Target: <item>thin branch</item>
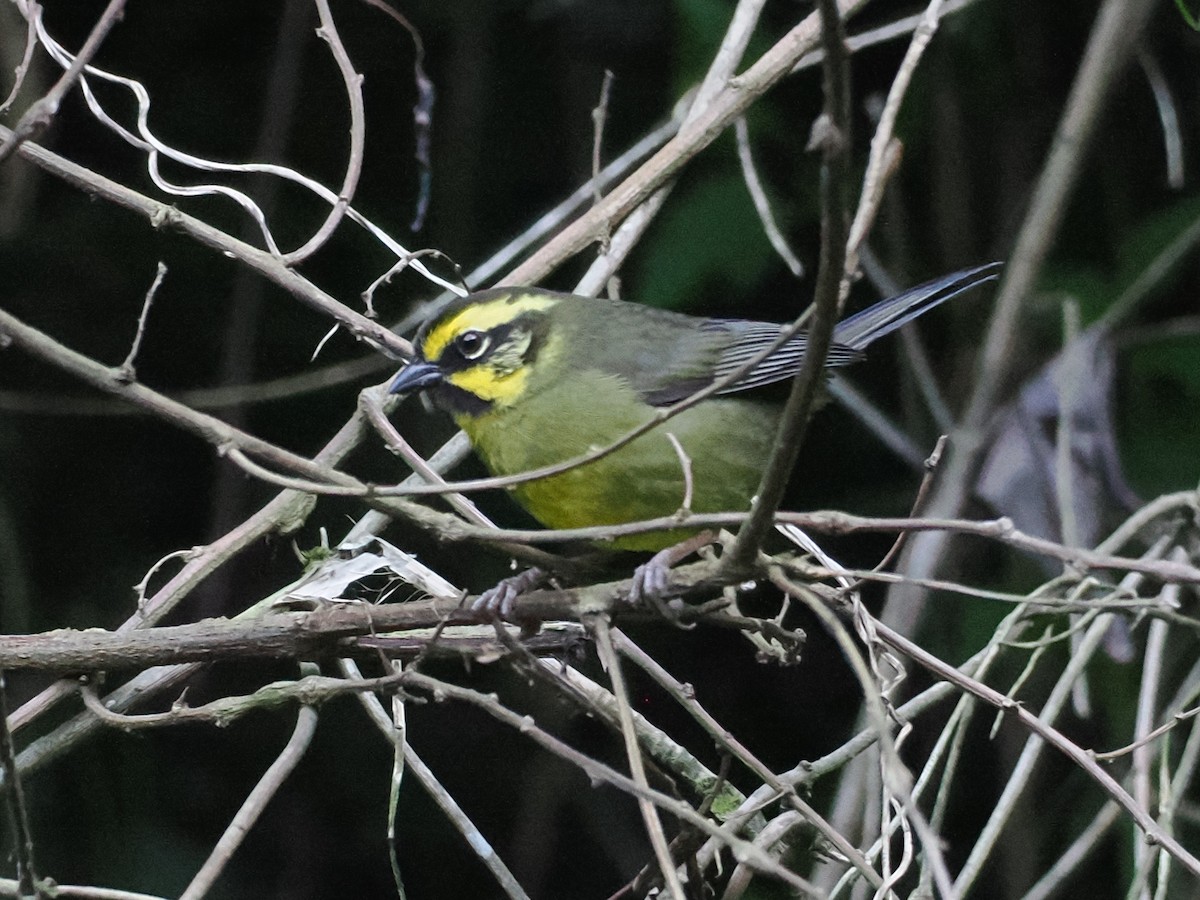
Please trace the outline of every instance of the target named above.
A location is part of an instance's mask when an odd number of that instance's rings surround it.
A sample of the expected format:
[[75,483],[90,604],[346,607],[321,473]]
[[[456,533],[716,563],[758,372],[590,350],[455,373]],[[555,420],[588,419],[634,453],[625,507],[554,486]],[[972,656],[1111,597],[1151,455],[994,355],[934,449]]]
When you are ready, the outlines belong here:
[[[940,435],[933,449],[924,461],[924,474],[910,509],[910,517],[916,517],[922,512],[937,475],[938,468],[944,455],[948,439],[947,435]],[[902,532],[881,560],[872,569],[876,572],[881,572],[887,568],[906,542],[909,532]]]
[[539,746],[573,764],[595,782],[607,783],[634,797],[643,797],[652,801],[657,807],[687,824],[726,843],[737,857],[747,862],[762,874],[778,879],[806,896],[819,895],[807,881],[777,863],[751,844],[736,837],[698,813],[689,805],[652,789],[644,789],[631,779],[577,751],[535,725],[528,716],[522,716],[502,706],[491,697],[411,671],[405,673],[404,684],[426,690],[439,699],[452,699],[475,706],[534,741]]
[[850,142],[850,101],[848,59],[841,13],[835,0],[818,0],[823,52],[824,109],[813,129],[810,146],[822,151],[822,171],[820,183],[821,231],[820,257],[815,282],[813,313],[803,360],[783,410],[770,456],[751,507],[751,516],[739,531],[734,547],[722,560],[722,569],[729,574],[748,570],[772,525],[772,518],[779,505],[798,454],[819,388],[836,321],[846,249],[847,226],[845,217],[849,184]]
[[[809,16],[790,31],[749,68],[716,94],[703,114],[684,128],[636,172],[610,192],[600,204],[559,233],[501,281],[505,285],[520,285],[540,282],[561,260],[576,254],[595,241],[612,222],[622,219],[643,202],[659,187],[679,172],[688,161],[706,147],[759,97],[789,73],[797,61],[817,44],[819,29],[818,16]],[[865,4],[865,0],[840,0],[840,14],[849,16]]]
[[[123,16],[125,0],[111,0],[108,4],[88,36],[83,46],[51,90],[28,108],[12,131],[4,130],[0,135],[0,165],[27,141],[35,139],[47,128],[57,114],[63,98],[74,85],[113,27]],[[41,11],[39,6],[35,13],[36,21],[40,25]]]
[[27,21],[25,46],[21,60],[14,68],[14,82],[8,95],[0,105],[0,115],[4,114],[15,101],[19,95],[29,71],[34,52],[38,45],[37,35],[38,27],[43,11],[41,6],[34,0],[29,0],[29,12],[26,17]]
[[1164,831],[1149,813],[1144,809],[1102,768],[1082,749],[1040,718],[988,686],[968,677],[877,620],[875,626],[880,637],[895,649],[917,662],[932,673],[1019,719],[1022,724],[1040,738],[1058,750],[1080,767],[1126,810],[1146,836],[1159,844],[1195,876],[1200,877],[1200,860]]
[[[405,765],[446,817],[463,836],[467,844],[491,873],[507,896],[513,900],[529,900],[524,890],[487,839],[403,736],[397,732],[392,718],[384,709],[378,697],[373,693],[363,692],[356,695],[383,737],[402,751]],[[363,676],[352,660],[341,659],[338,664],[348,679],[361,680]]]
[[[1048,156],[1037,183],[995,299],[993,315],[984,338],[972,394],[960,426],[950,437],[955,448],[929,507],[931,515],[955,516],[970,496],[976,471],[986,447],[986,427],[996,406],[1010,388],[1017,360],[1023,357],[1014,349],[1027,300],[1057,233],[1110,90],[1124,67],[1155,4],[1154,0],[1105,0],[1099,11]],[[908,547],[905,569],[918,578],[934,575],[946,550],[945,536],[914,541]],[[921,608],[907,592],[891,591],[884,619],[904,623],[903,630],[913,629]]]
[[[602,198],[599,182],[599,175],[601,168],[603,136],[607,118],[614,76],[611,70],[605,69],[602,81],[599,98],[596,107],[592,110],[593,130],[592,155],[592,179],[593,203],[599,203]],[[607,245],[610,235],[603,235],[601,253],[607,252]]]
[[684,894],[656,808],[646,795],[649,789],[619,658],[614,648],[609,621],[604,613],[591,618],[590,625],[596,640],[596,647],[601,663],[609,674],[632,779],[644,791],[638,795],[637,800],[667,893],[674,900],[684,900]]
[[[1146,640],[1135,718],[1134,737],[1137,745],[1132,752],[1132,766],[1129,775],[1135,800],[1146,810],[1154,809],[1153,776],[1154,753],[1148,741],[1158,714],[1159,692],[1163,677],[1164,655],[1168,630],[1167,624],[1159,619],[1150,623]],[[1148,899],[1150,874],[1159,851],[1151,845],[1139,842],[1133,849],[1134,876],[1131,880],[1128,896],[1138,895]],[[1175,587],[1165,584],[1164,591]]]
[[1138,47],[1137,60],[1149,84],[1162,127],[1167,185],[1175,190],[1181,190],[1185,184],[1183,145],[1175,101],[1156,57],[1143,46]]
[[128,381],[136,381],[136,372],[134,363],[141,346],[144,335],[150,309],[167,272],[167,266],[160,260],[156,268],[156,274],[149,288],[146,293],[129,353],[117,370],[118,376]]
[[[405,750],[407,743],[407,714],[405,697],[398,691],[391,695],[391,730],[390,735],[393,745],[393,762],[389,788],[387,839],[390,863],[397,895],[402,900],[408,896],[404,888],[398,852],[398,840],[396,824],[400,803],[400,791],[407,768]],[[363,706],[371,713],[376,705],[381,705],[376,694],[357,694],[360,699],[375,700],[375,705],[367,701]],[[392,674],[400,674],[403,670],[403,662],[393,657],[388,660]],[[352,660],[341,659],[342,673],[357,672],[357,667]]]
[[4,770],[5,798],[9,821],[13,836],[14,854],[16,859],[18,891],[21,897],[36,895],[39,900],[50,897],[37,875],[34,863],[34,845],[25,801],[23,784],[18,772],[12,734],[7,724],[8,714],[7,685],[4,670],[0,668],[0,761]]
[[770,201],[754,163],[747,121],[744,116],[738,118],[735,123],[735,135],[739,161],[742,171],[743,179],[768,240],[793,275],[798,278],[803,276],[805,267],[788,244],[779,227],[771,207]]
[[1129,754],[1140,748],[1148,745],[1177,727],[1184,722],[1194,718],[1200,714],[1200,706],[1175,714],[1170,720],[1146,733],[1133,742],[1125,746],[1114,750],[1101,752],[1093,752],[1093,757],[1099,761],[1108,762]]
[[889,177],[895,170],[899,155],[893,136],[895,123],[917,66],[937,29],[942,12],[943,0],[931,0],[913,34],[900,66],[892,82],[870,146],[870,151],[859,204],[849,230],[845,274],[850,278],[857,270],[858,252],[868,234],[881,200]]
[[[1133,571],[1155,576],[1171,582],[1200,583],[1200,567],[1172,560],[1144,559],[1111,555],[1102,543],[1100,550],[1067,547],[1057,542],[1027,534],[1018,529],[1008,517],[985,520],[874,517],[860,516],[839,511],[824,510],[808,513],[778,512],[773,522],[836,535],[863,533],[942,532],[988,538],[1028,553],[1061,561],[1083,572],[1090,570]],[[677,515],[617,525],[555,530],[487,529],[457,524],[438,535],[446,540],[548,544],[571,542],[580,540],[609,541],[619,537],[680,527],[713,528],[737,526],[746,520],[747,512],[693,514],[682,519]],[[1190,491],[1160,498],[1168,509],[1190,506],[1196,495]],[[1135,516],[1140,528],[1162,515],[1161,508],[1153,515],[1142,516],[1140,510]],[[901,582],[922,584],[928,581],[914,581],[907,573]]]
[[181,895],[180,900],[200,900],[209,890],[266,806],[302,759],[310,744],[317,726],[317,712],[312,706],[304,706],[299,711],[295,728],[288,742],[248,796],[204,864]]
[[[82,898],[82,900],[168,900],[157,895],[151,895],[139,892],[85,885],[71,885],[54,883],[53,888],[53,898]],[[18,900],[27,900],[28,895],[21,891],[18,882],[11,879],[0,878],[0,896],[18,898]]]
[[[446,485],[445,480],[415,450],[394,426],[384,410],[386,388],[381,385],[373,388],[367,388],[359,393],[359,407],[383,440],[387,449],[399,456],[421,479],[430,484]],[[443,495],[446,502],[466,520],[480,526],[494,528],[495,524],[462,494],[455,492]]]
[[689,687],[680,683],[650,655],[645,652],[618,630],[613,636],[617,649],[647,673],[703,728],[718,745],[744,765],[760,779],[782,797],[840,853],[875,887],[882,886],[882,879],[856,847],[834,828],[806,801],[798,795],[794,786],[786,783],[757,758],[729,731],[720,724],[698,701]]
[[[171,206],[152,199],[76,164],[33,143],[25,142],[18,151],[23,158],[85,192],[109,201],[145,217],[153,227],[179,230],[205,246],[237,259],[312,308],[336,321],[355,337],[369,342],[396,359],[407,359],[412,357],[412,345],[382,325],[340,303],[281,262],[278,256],[254,247]],[[14,132],[0,125],[0,138],[7,138]]]
[[343,181],[336,200],[322,225],[303,246],[281,257],[284,265],[293,266],[305,260],[326,243],[347,213],[361,175],[365,146],[365,111],[362,90],[362,76],[355,71],[339,35],[327,0],[315,0],[321,24],[316,34],[328,44],[343,80],[350,109],[350,147]]
[[105,725],[125,731],[146,730],[189,724],[204,724],[225,727],[250,713],[268,711],[290,706],[314,707],[330,700],[350,694],[398,689],[403,674],[394,674],[354,681],[311,674],[297,680],[276,682],[266,685],[249,695],[227,696],[196,707],[188,706],[182,699],[175,702],[170,710],[158,713],[130,714],[113,711],[98,697],[90,684],[80,683],[79,692],[87,710]]

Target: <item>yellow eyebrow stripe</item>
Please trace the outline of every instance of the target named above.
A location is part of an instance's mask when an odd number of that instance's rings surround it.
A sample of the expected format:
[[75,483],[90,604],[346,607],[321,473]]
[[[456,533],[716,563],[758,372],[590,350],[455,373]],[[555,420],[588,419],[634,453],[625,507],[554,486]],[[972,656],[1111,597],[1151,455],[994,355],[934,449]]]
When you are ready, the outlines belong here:
[[430,362],[437,362],[453,339],[467,330],[486,331],[511,321],[526,312],[546,309],[558,302],[558,298],[543,295],[516,293],[480,304],[468,306],[445,321],[438,324],[426,335],[422,348],[424,358]]

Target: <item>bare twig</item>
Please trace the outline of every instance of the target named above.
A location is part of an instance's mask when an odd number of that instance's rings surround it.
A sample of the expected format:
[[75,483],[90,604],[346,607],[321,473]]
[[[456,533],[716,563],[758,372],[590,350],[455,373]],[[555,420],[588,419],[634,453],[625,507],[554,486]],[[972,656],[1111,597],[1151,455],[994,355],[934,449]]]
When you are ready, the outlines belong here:
[[592,110],[593,130],[592,155],[592,175],[591,188],[594,203],[598,203],[602,197],[600,186],[600,178],[602,155],[603,134],[607,118],[612,86],[614,78],[613,72],[606,69],[602,80],[599,97],[596,107]]
[[204,864],[181,895],[180,900],[200,900],[209,890],[266,806],[301,760],[311,742],[317,723],[317,712],[312,706],[304,706],[299,711],[295,728],[288,742],[248,796]]
[[[357,338],[368,341],[396,359],[406,359],[412,356],[411,344],[387,328],[338,302],[280,261],[278,256],[256,248],[171,206],[152,199],[48,151],[28,141],[18,151],[22,157],[78,188],[142,215],[155,227],[179,230],[207,247],[232,256],[286,290],[293,296],[336,321]],[[0,125],[0,138],[6,138],[14,132]]]
[[13,85],[8,95],[0,105],[0,115],[4,114],[14,102],[20,93],[28,73],[35,49],[38,45],[37,36],[38,23],[42,14],[42,7],[34,0],[29,0],[30,11],[27,16],[25,45],[21,60],[15,67]]
[[[4,139],[0,147],[0,164],[26,142],[36,138],[53,120],[67,92],[72,88],[111,30],[123,16],[125,0],[110,0],[80,50],[60,78],[47,94],[30,106],[12,131],[5,130],[0,136]],[[34,15],[40,23],[40,6]]]
[[344,83],[350,108],[350,147],[343,181],[336,200],[319,229],[299,248],[284,255],[281,260],[290,267],[305,260],[328,241],[348,211],[361,174],[365,145],[365,112],[362,91],[362,76],[355,72],[336,27],[328,0],[315,0],[321,23],[317,35],[328,44]]
[[[359,407],[375,429],[383,438],[388,449],[400,456],[421,479],[430,484],[446,484],[445,480],[413,448],[392,424],[384,409],[385,384],[365,389],[359,393]],[[469,522],[486,527],[496,527],[473,503],[460,493],[449,493],[444,495],[446,502]]]
[[[393,717],[388,715],[376,694],[363,692],[356,694],[369,717],[375,724],[386,740],[398,746],[403,752],[405,766],[429,794],[433,801],[459,831],[507,896],[513,900],[528,900],[528,896],[492,846],[412,747],[396,730]],[[352,660],[342,659],[339,664],[348,679],[361,680],[363,676]]]
[[134,362],[139,351],[144,335],[150,309],[159,288],[167,272],[167,266],[160,260],[156,268],[156,274],[145,296],[141,312],[138,321],[135,335],[128,354],[126,358],[118,368],[118,376],[128,381],[136,380],[136,373]]
[[1183,145],[1175,101],[1156,57],[1143,46],[1138,46],[1137,60],[1149,84],[1162,127],[1167,185],[1176,190],[1182,189],[1185,183]]
[[799,451],[818,390],[837,315],[846,249],[846,203],[849,184],[850,124],[849,76],[843,23],[837,0],[819,0],[823,69],[824,108],[813,130],[809,147],[822,150],[822,175],[820,183],[821,233],[820,257],[815,282],[812,318],[804,357],[781,415],[771,454],[751,507],[751,516],[739,531],[734,547],[722,558],[722,569],[729,574],[748,569],[773,523],[772,518],[780,502]]
[[[1159,619],[1150,623],[1147,636],[1135,717],[1134,734],[1137,745],[1132,752],[1132,768],[1130,774],[1133,795],[1136,801],[1148,811],[1153,809],[1153,767],[1155,755],[1148,739],[1158,715],[1159,691],[1163,674],[1164,657],[1168,628],[1167,624]],[[1149,875],[1159,851],[1152,846],[1139,842],[1134,846],[1133,855],[1134,873],[1127,896],[1137,895],[1149,899]],[[1171,590],[1175,586],[1167,585],[1163,590]]]
[[[910,516],[915,517],[921,513],[933,485],[948,439],[946,435],[940,435],[932,451],[924,461],[925,472],[911,507]],[[878,564],[874,567],[874,571],[881,572],[886,569],[891,562],[901,550],[908,536],[908,532],[902,532]]]
[[[56,884],[53,885],[54,898],[82,898],[82,900],[168,900],[160,896],[131,891],[87,885]],[[18,900],[25,900],[29,896],[21,890],[16,880],[0,878],[0,896],[18,898]]]
[[[985,444],[986,426],[993,411],[1010,386],[1019,355],[1014,349],[1024,307],[1061,222],[1106,99],[1155,4],[1153,0],[1106,0],[1099,12],[1051,148],[1002,279],[980,356],[973,391],[960,427],[950,436],[956,451],[950,459],[929,507],[932,516],[956,515],[970,495]],[[933,575],[946,548],[946,536],[912,541],[907,551],[906,569],[918,578]],[[920,614],[920,606],[906,591],[891,591],[883,619],[900,624],[904,632],[912,629]]]
[[[859,516],[839,511],[824,510],[807,513],[779,512],[772,521],[830,534],[845,534],[879,532],[947,532],[988,538],[1028,553],[1061,561],[1082,572],[1095,569],[1140,572],[1172,582],[1200,583],[1200,567],[1172,560],[1146,559],[1112,555],[1104,542],[1098,550],[1065,547],[1060,543],[1021,532],[1007,516],[989,520],[939,519],[926,516],[915,519]],[[448,540],[502,541],[515,543],[552,544],[583,540],[608,541],[617,537],[676,528],[681,524],[680,517],[674,515],[620,525],[554,530],[486,529],[458,523],[438,535]],[[1130,521],[1134,531],[1163,515],[1162,510],[1189,506],[1196,495],[1190,491],[1162,497],[1163,504],[1155,504],[1156,511],[1139,511]],[[697,529],[736,526],[745,521],[747,513],[693,514],[682,521]],[[904,581],[913,580],[906,571]],[[932,583],[928,579],[913,584]]]
[[643,788],[631,779],[577,751],[535,725],[529,719],[509,710],[482,694],[410,671],[405,673],[405,685],[428,690],[436,697],[466,702],[479,708],[528,737],[548,751],[572,763],[594,781],[608,783],[634,797],[646,797],[659,808],[687,824],[728,844],[737,857],[747,862],[762,874],[778,879],[808,897],[818,894],[807,881],[777,863],[751,844],[736,837],[707,818],[699,815],[689,805],[652,789]]
[[898,155],[893,136],[895,122],[919,61],[937,29],[944,0],[930,0],[889,89],[886,101],[870,145],[869,157],[859,204],[849,231],[844,274],[849,277],[856,273],[859,249],[865,240],[879,206],[889,176],[895,171]]
[[[878,621],[876,627],[881,638],[898,651],[908,656],[939,677],[949,680],[960,688],[1017,717],[1026,727],[1078,765],[1126,810],[1144,833],[1159,844],[1195,876],[1200,877],[1200,861],[1174,838],[1164,832],[1148,811],[1144,809],[1102,768],[1082,749],[1040,718],[988,686],[969,678]],[[960,891],[977,876],[977,870],[973,868],[960,874],[956,889]]]
[[803,276],[805,267],[788,244],[777,223],[767,194],[754,163],[747,121],[744,116],[738,118],[735,123],[735,134],[739,160],[745,184],[769,242],[794,276],[798,278]]
[[649,675],[701,725],[714,741],[787,801],[805,821],[809,823],[873,885],[878,888],[883,881],[857,848],[835,829],[806,801],[797,794],[794,786],[781,779],[756,757],[727,729],[722,726],[698,701],[689,687],[680,683],[650,655],[646,653],[625,635],[617,630],[613,636],[617,649]]
[[596,642],[597,651],[611,681],[631,775],[634,781],[644,791],[636,798],[668,894],[675,900],[684,900],[684,894],[656,808],[645,794],[649,791],[644,765],[638,743],[619,657],[614,650],[610,626],[606,615],[602,614],[593,618],[590,623]]
[[7,686],[4,670],[0,669],[0,761],[4,769],[5,798],[10,826],[12,830],[19,893],[22,897],[35,895],[39,900],[49,897],[36,873],[34,862],[34,845],[27,812],[22,781],[18,771],[12,735],[7,723],[8,715]]
[[684,492],[678,514],[685,516],[691,514],[694,488],[694,480],[692,462],[679,440],[670,432],[666,432],[665,435],[671,444],[679,461],[684,481]]

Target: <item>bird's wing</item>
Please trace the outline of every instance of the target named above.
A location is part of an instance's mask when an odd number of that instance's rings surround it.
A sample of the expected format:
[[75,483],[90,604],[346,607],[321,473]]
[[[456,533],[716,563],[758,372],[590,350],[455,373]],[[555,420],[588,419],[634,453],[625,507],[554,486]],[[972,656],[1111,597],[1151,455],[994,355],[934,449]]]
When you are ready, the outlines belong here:
[[[833,342],[826,360],[826,367],[842,366],[860,360],[867,346],[942,303],[978,285],[998,278],[999,263],[959,271],[926,283],[878,303],[839,322],[833,331]],[[749,361],[778,341],[783,327],[777,324],[739,320],[709,320],[701,327],[724,332],[729,336],[712,372],[714,380],[728,376],[743,369]],[[751,389],[793,377],[799,370],[807,347],[807,335],[801,332],[772,352],[749,372],[716,393],[727,394]]]
[[[703,327],[723,328],[732,338],[720,354],[713,372],[713,380],[720,380],[740,372],[755,358],[779,342],[783,328],[780,324],[740,320],[728,321],[712,320]],[[808,343],[807,334],[801,332],[768,354],[761,362],[726,386],[718,389],[717,394],[728,394],[756,388],[793,377],[800,368]],[[831,348],[826,360],[826,366],[839,366],[848,364],[861,358],[862,353],[836,342]]]

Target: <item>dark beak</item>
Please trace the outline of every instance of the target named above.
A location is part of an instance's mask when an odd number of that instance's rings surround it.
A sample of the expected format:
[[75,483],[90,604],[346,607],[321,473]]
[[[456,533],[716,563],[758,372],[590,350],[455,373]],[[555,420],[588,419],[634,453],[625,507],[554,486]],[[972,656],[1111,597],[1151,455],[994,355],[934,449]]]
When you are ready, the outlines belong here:
[[392,382],[389,388],[389,394],[408,394],[429,387],[442,381],[443,373],[436,365],[421,361],[414,361],[401,370]]

